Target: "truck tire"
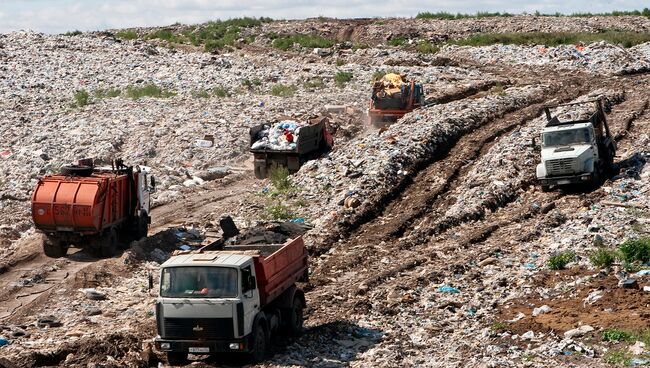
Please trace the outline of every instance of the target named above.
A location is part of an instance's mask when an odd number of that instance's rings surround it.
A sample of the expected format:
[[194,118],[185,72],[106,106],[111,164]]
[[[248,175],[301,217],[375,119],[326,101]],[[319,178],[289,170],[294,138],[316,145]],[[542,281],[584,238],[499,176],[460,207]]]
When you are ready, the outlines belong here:
[[67,248],[61,240],[53,238],[47,238],[43,239],[43,250],[45,255],[52,258],[59,258],[65,256],[67,253]]
[[265,179],[267,176],[266,168],[263,165],[259,164],[255,163],[257,164],[254,164],[254,173],[256,178],[259,179]]
[[541,188],[542,192],[550,192],[550,186],[548,185],[541,185]]
[[109,258],[114,256],[117,252],[118,242],[117,232],[113,227],[108,233],[104,235],[100,241],[100,249],[99,249],[101,257],[105,258]]
[[60,167],[61,174],[68,176],[77,176],[86,177],[91,175],[93,171],[93,167],[89,166],[79,165],[64,165]]
[[253,349],[249,354],[249,357],[252,362],[257,363],[263,361],[266,355],[267,348],[268,344],[268,335],[264,324],[261,319],[258,319],[255,324],[253,332],[253,341],[252,345]]
[[302,302],[299,297],[295,297],[291,308],[289,312],[288,326],[287,327],[289,333],[294,336],[298,336],[302,333],[303,325],[303,309],[304,307]]
[[135,221],[135,240],[139,240],[148,236],[148,227],[149,225],[146,213],[142,213],[137,217]]
[[187,364],[188,362],[188,355],[187,353],[179,352],[167,352],[167,360],[169,365],[174,366],[183,366]]

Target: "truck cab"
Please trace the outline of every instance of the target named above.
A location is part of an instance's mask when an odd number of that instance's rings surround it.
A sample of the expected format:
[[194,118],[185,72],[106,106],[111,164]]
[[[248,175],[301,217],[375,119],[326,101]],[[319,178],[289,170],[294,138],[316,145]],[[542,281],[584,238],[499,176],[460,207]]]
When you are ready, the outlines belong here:
[[[548,191],[551,186],[588,183],[594,185],[599,184],[604,172],[612,168],[615,151],[615,143],[611,137],[601,100],[586,101],[595,102],[596,110],[588,119],[562,122],[556,117],[552,117],[549,111],[549,106],[545,108],[548,121],[547,125],[543,128],[540,138],[541,146],[541,163],[537,165],[536,174],[543,191]],[[557,105],[558,106],[568,106],[585,103],[585,102]]]
[[301,237],[280,245],[266,245],[230,247],[217,251],[187,252],[175,255],[161,265],[159,296],[156,305],[156,315],[158,335],[154,340],[157,349],[167,353],[169,364],[179,364],[185,361],[188,353],[203,354],[216,354],[228,352],[245,352],[254,360],[258,361],[263,358],[271,335],[282,326],[291,331],[302,328],[302,309],[305,305],[303,292],[295,287],[295,282],[306,279],[306,252]]

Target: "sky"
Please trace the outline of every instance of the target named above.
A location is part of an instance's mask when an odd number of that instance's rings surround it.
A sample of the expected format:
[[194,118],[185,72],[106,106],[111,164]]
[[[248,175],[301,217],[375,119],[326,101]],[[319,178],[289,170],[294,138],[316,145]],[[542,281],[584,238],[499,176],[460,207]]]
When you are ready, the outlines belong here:
[[76,30],[89,31],[129,27],[162,26],[178,22],[188,24],[200,23],[208,20],[225,19],[244,16],[269,17],[276,19],[298,19],[321,16],[343,18],[376,17],[412,17],[423,11],[435,12],[439,11],[469,13],[481,11],[520,13],[539,11],[543,13],[604,12],[615,10],[640,10],[650,5],[647,0],[592,0],[588,2],[583,0],[495,0],[443,0],[431,1],[401,0],[389,2],[378,0],[174,0],[22,0],[0,0],[0,33],[26,29],[53,34]]

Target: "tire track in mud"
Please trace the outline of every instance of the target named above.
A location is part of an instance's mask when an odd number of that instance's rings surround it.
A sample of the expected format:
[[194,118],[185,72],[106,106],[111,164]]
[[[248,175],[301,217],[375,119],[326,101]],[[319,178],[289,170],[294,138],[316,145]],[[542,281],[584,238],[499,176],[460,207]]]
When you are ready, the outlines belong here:
[[[548,193],[533,190],[532,194],[526,193],[527,198],[519,203],[507,202],[496,206],[504,211],[493,211],[481,214],[482,220],[478,227],[461,227],[459,236],[457,226],[462,224],[453,225],[439,232],[431,232],[423,239],[400,239],[401,244],[393,245],[383,244],[382,253],[397,258],[390,261],[388,268],[382,267],[380,272],[360,272],[347,288],[338,283],[334,295],[341,294],[343,290],[352,291],[351,295],[359,295],[361,299],[350,298],[340,307],[354,309],[360,313],[367,312],[368,305],[363,300],[363,295],[382,281],[391,279],[390,284],[396,286],[405,284],[422,275],[414,275],[417,270],[428,269],[429,273],[454,272],[469,262],[478,260],[463,255],[469,246],[475,247],[493,236],[514,225],[532,226],[539,216],[543,216],[555,209],[557,200],[568,195],[562,206],[564,209],[575,207],[581,202],[595,200],[599,194],[594,192],[578,193],[559,191]],[[624,101],[613,109],[614,115],[632,111],[629,116],[610,120],[614,134],[625,137],[636,118],[645,114],[649,102],[641,97],[641,103],[638,97]],[[366,271],[382,257],[364,252],[364,256],[357,257],[342,269],[349,269],[353,265],[361,265]],[[440,265],[442,255],[453,256],[450,263],[443,262],[442,271]],[[321,296],[327,295],[329,300],[334,300],[331,293],[318,290]],[[486,145],[479,150],[485,153],[490,147]],[[536,207],[531,206],[532,203],[542,203]],[[318,304],[329,302],[326,300],[319,300]],[[464,167],[465,173],[470,169]],[[418,247],[421,243],[425,247]]]
[[[432,163],[416,175],[396,197],[382,210],[382,216],[362,225],[350,236],[352,244],[343,244],[338,247],[355,248],[355,254],[333,255],[320,266],[313,274],[320,274],[314,277],[314,285],[327,284],[331,279],[331,272],[340,272],[356,265],[363,264],[374,258],[375,244],[385,248],[384,242],[391,241],[398,243],[397,249],[404,249],[410,247],[400,239],[407,231],[413,230],[415,221],[432,214],[432,209],[443,208],[450,204],[449,194],[463,179],[471,167],[471,163],[486,152],[496,139],[528,121],[537,117],[541,114],[543,106],[551,102],[564,102],[580,96],[592,87],[585,82],[584,87],[573,89],[567,89],[562,85],[557,85],[547,94],[542,102],[534,102],[518,110],[506,114],[459,138],[453,146],[443,154],[441,159]],[[453,227],[455,223],[451,222],[446,227]],[[431,237],[432,233],[425,237]],[[445,230],[441,228],[438,232]]]

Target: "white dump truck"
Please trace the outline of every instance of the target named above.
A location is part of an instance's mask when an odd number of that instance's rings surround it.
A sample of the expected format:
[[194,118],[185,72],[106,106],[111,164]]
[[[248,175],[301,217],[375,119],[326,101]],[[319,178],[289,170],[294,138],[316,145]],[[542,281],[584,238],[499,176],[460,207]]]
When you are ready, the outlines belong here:
[[166,353],[170,364],[179,365],[186,363],[188,352],[201,355],[237,352],[246,353],[252,361],[263,360],[272,334],[283,331],[288,334],[298,334],[302,330],[305,302],[304,293],[296,286],[296,282],[306,282],[308,275],[308,255],[301,236],[279,245],[229,245],[215,251],[180,252],[161,265],[160,292],[156,306],[156,316],[158,335],[154,340],[157,349]]
[[[547,191],[554,186],[573,184],[582,184],[599,185],[605,173],[612,169],[616,148],[616,144],[612,137],[607,123],[602,99],[579,102],[544,107],[548,122],[541,132],[541,163],[537,165],[536,174],[543,191]],[[562,106],[571,106],[593,102],[596,110],[585,120],[560,121],[558,117],[551,115],[550,109]]]

